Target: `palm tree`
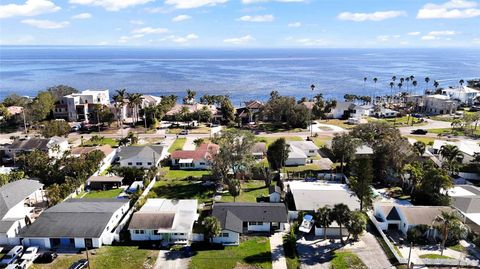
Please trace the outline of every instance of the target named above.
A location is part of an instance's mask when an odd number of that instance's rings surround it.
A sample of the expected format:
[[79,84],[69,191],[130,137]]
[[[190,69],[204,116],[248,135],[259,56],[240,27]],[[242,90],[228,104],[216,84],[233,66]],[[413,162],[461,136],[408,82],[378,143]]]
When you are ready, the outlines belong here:
[[117,118],[120,123],[119,126],[123,131],[123,109],[125,104],[126,90],[127,89],[119,89],[121,90],[116,90],[116,94],[113,96],[114,102],[115,100],[115,105],[117,108]]
[[425,143],[421,141],[418,141],[413,144],[414,149],[418,152],[419,156],[423,156],[423,153],[424,155],[426,149],[426,145]]
[[406,86],[407,84],[407,93],[408,91],[410,95],[411,94],[409,90],[409,87],[410,77],[406,77],[405,80],[407,82]]
[[392,77],[392,81],[395,82],[397,77],[395,75],[393,76]]
[[347,205],[341,203],[339,204],[335,204],[332,211],[332,219],[337,222],[339,226],[341,243],[343,244],[345,243],[343,239],[342,228],[349,220],[350,218],[350,211]]
[[461,161],[464,157],[464,155],[459,149],[456,145],[446,144],[441,147],[439,153],[442,157],[442,158],[445,162],[445,165],[448,170],[453,173],[459,161]]
[[401,93],[401,89],[403,85],[403,83],[398,83],[398,86],[397,84],[399,91],[399,93]]
[[375,89],[372,100],[376,100],[376,88],[377,90],[376,84],[378,80],[377,76],[376,78],[375,76],[372,80],[374,83],[374,87]]
[[433,84],[435,88],[435,92],[436,92],[439,86],[439,82],[435,80],[434,79],[434,84]]
[[329,206],[325,206],[318,209],[316,215],[317,222],[322,225],[323,228],[323,232],[324,240],[326,240],[326,231],[333,221],[332,216],[332,210]]
[[461,80],[460,78],[459,83],[462,87],[465,81],[462,79]]
[[413,80],[412,83],[413,87],[415,87],[415,92],[416,90],[416,89],[418,82],[415,80]]
[[390,89],[391,87],[390,95],[393,99],[393,88],[395,85],[393,81],[389,83]]
[[138,93],[131,93],[133,94],[128,94],[129,105],[132,109],[133,113],[133,125],[135,126],[139,119],[139,106],[141,105],[142,101],[142,95]]
[[425,77],[425,80],[424,78],[426,85],[426,91],[425,92],[429,91],[428,90],[428,85],[430,81],[430,78],[429,77]]
[[436,222],[440,222],[441,224],[437,226],[437,230],[438,229],[442,231],[442,242],[441,255],[443,255],[443,250],[444,252],[446,242],[448,238],[450,228],[455,226],[459,227],[464,228],[464,225],[455,213],[453,212],[442,211],[440,215],[439,215],[435,218],[434,223]]

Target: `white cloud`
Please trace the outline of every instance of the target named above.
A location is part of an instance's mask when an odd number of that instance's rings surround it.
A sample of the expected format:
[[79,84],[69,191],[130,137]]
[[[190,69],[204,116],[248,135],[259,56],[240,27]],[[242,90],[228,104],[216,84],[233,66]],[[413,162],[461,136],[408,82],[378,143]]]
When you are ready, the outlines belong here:
[[361,13],[343,12],[338,15],[338,19],[342,20],[346,20],[359,22],[368,21],[380,21],[407,15],[405,11],[402,11],[392,10],[390,11],[379,11],[371,13]]
[[303,39],[299,39],[295,41],[301,45],[306,46],[324,46],[328,43],[325,40],[321,39],[301,38]]
[[28,0],[23,4],[14,4],[0,5],[0,18],[6,18],[18,16],[34,16],[46,13],[50,13],[55,12],[61,9],[61,8],[57,6],[52,2],[48,0]]
[[480,38],[475,38],[471,41],[476,44],[480,44]]
[[478,7],[477,9],[478,3],[474,1],[453,0],[440,4],[427,3],[417,12],[417,19],[455,19],[470,18],[480,16],[480,10]]
[[43,29],[58,29],[63,28],[69,25],[69,22],[67,21],[58,22],[47,20],[46,20],[26,19],[21,21],[22,23],[35,27]]
[[144,25],[145,23],[144,21],[140,20],[130,20],[129,23],[135,25]]
[[165,0],[165,4],[173,6],[178,9],[187,9],[196,8],[204,6],[214,6],[218,4],[222,4],[227,2],[229,0]]
[[433,36],[445,36],[458,34],[454,31],[449,30],[445,30],[443,31],[432,31],[428,33],[428,35]]
[[238,20],[248,22],[270,22],[274,21],[274,16],[272,15],[261,15],[253,16],[247,15],[239,18]]
[[417,36],[421,34],[421,32],[416,31],[414,32],[410,32],[406,34],[412,36]]
[[198,39],[199,37],[195,34],[188,34],[187,36],[183,37],[175,37],[171,40],[176,43],[184,44],[192,40]]
[[[395,39],[398,39],[402,36],[397,34],[395,35],[380,35],[376,37],[377,41],[384,43],[390,42],[391,41]],[[398,42],[398,40],[394,40],[397,42]]]
[[[457,32],[450,30],[445,30],[441,31],[432,31],[428,33],[428,34],[421,37],[421,40],[429,41],[432,40],[439,40],[441,36],[450,36],[458,34]],[[450,38],[446,37],[448,38],[444,38],[444,40],[450,40]]]
[[289,23],[288,26],[289,27],[296,28],[301,27],[302,23],[301,25],[301,22],[291,22],[293,23]]
[[148,27],[144,27],[142,28],[134,29],[132,32],[132,34],[140,35],[151,34],[159,34],[168,32],[168,29],[166,28],[158,28]]
[[244,35],[246,36],[230,38],[226,39],[223,40],[224,43],[232,44],[236,45],[245,44],[255,40],[251,35]]
[[246,4],[250,4],[266,2],[273,2],[273,1],[277,2],[290,3],[301,2],[305,2],[305,0],[242,0],[242,3]]
[[179,22],[191,19],[191,16],[187,15],[179,15],[175,17],[172,20],[172,22]]
[[74,4],[83,5],[100,6],[104,8],[109,11],[116,11],[130,7],[132,7],[138,5],[146,4],[146,3],[154,1],[155,0],[70,0],[69,3]]
[[421,39],[426,41],[437,40],[438,38],[439,37],[428,35],[424,35],[426,36],[422,36]]
[[121,36],[118,41],[120,43],[127,43],[130,38],[127,36]]
[[72,16],[72,19],[88,19],[92,17],[93,16],[89,13],[82,13]]

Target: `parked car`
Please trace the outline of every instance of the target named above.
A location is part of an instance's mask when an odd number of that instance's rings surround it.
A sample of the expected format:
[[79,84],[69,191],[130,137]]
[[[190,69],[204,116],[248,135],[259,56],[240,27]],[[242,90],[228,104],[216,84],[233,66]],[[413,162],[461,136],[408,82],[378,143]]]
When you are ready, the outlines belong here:
[[189,134],[188,130],[183,130],[178,134],[181,135],[188,135]]
[[15,263],[20,257],[22,255],[23,251],[23,246],[15,246],[4,256],[0,263],[0,265],[6,266],[7,265]]
[[30,247],[28,248],[27,248],[21,258],[21,259],[26,260],[30,260],[32,261],[36,259],[38,255],[38,248],[36,247]]
[[84,269],[88,267],[88,260],[84,259],[80,259],[82,260],[79,260],[73,263],[69,268],[70,269]]
[[48,251],[40,254],[38,256],[34,261],[36,263],[50,263],[54,261],[58,256],[59,255],[55,252]]
[[424,129],[416,129],[412,131],[411,130],[411,134],[424,135],[428,133],[428,131]]

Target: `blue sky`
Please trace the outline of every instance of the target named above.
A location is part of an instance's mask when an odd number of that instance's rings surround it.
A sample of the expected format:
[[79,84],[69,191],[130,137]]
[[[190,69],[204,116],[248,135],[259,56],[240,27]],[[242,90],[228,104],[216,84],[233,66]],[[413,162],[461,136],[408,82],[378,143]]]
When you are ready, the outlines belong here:
[[2,0],[0,4],[0,44],[19,45],[97,45],[120,46],[142,46],[172,48],[186,47],[199,48],[238,47],[245,48],[268,47],[276,48],[289,47],[367,48],[378,47],[480,47],[480,1],[456,0],[300,0],[61,0]]

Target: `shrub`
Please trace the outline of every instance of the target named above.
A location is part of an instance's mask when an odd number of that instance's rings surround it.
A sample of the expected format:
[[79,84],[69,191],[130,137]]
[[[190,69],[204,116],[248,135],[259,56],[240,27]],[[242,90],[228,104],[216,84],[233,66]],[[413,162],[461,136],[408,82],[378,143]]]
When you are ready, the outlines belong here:
[[426,234],[430,227],[427,225],[418,225],[408,230],[407,235],[407,240],[412,243],[418,245],[424,245],[427,243]]

